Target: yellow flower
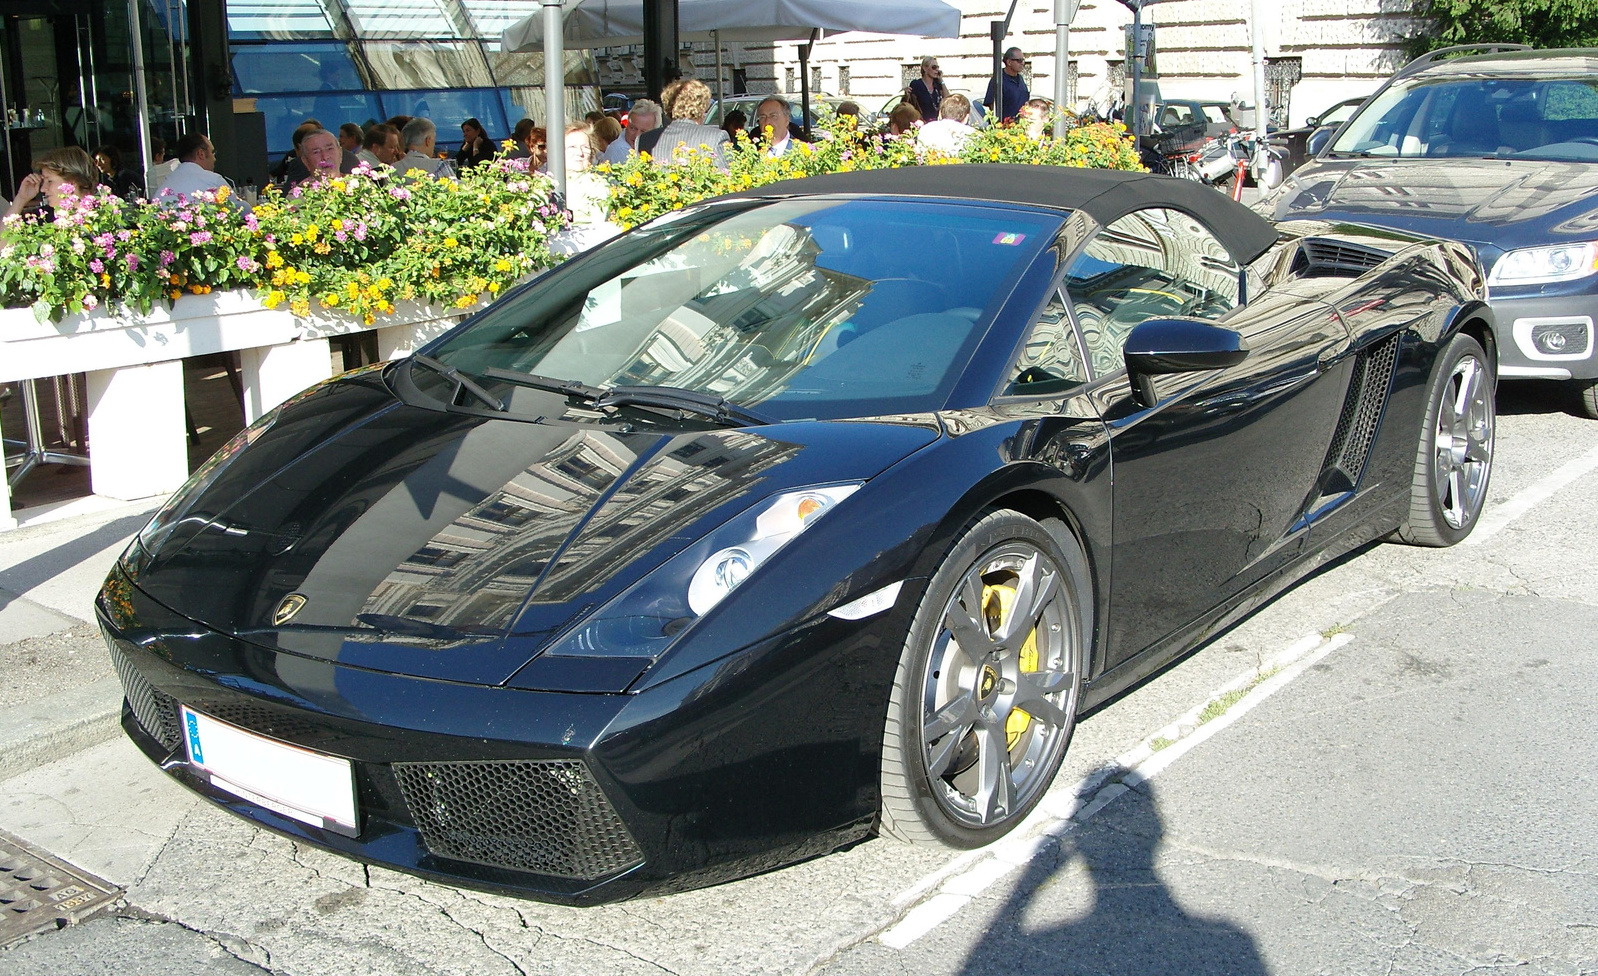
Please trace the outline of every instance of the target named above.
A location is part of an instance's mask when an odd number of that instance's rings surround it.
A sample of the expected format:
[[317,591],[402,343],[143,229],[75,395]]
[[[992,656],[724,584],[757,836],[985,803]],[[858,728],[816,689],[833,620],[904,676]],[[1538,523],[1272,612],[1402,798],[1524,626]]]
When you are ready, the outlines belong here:
[[342,220],[338,218],[334,218],[331,222],[331,225],[334,231],[340,231],[344,229],[344,224]]
[[337,307],[341,300],[339,294],[335,292],[329,292],[322,298],[322,304],[327,307]]
[[350,298],[354,299],[360,296],[360,287],[354,282],[349,282],[346,286],[346,290]]
[[315,242],[320,232],[317,224],[311,223],[306,228],[304,235],[307,242]]
[[510,271],[512,267],[509,261],[502,258],[495,262],[494,268],[497,272],[504,273]]
[[489,284],[488,289],[490,293],[496,295],[500,289],[499,283],[495,282]]
[[224,203],[228,198],[231,192],[230,186],[224,184],[215,190],[215,201],[219,204]]
[[456,238],[451,236],[445,238],[444,245],[447,248],[453,248],[458,246],[458,242]]
[[309,301],[302,298],[298,298],[291,301],[290,305],[291,313],[297,316],[303,317],[309,314],[310,308]]
[[279,253],[274,249],[269,251],[265,261],[266,267],[270,269],[281,268],[285,262]]
[[293,244],[297,246],[303,244],[305,240],[304,236],[299,233],[293,234],[291,239]]

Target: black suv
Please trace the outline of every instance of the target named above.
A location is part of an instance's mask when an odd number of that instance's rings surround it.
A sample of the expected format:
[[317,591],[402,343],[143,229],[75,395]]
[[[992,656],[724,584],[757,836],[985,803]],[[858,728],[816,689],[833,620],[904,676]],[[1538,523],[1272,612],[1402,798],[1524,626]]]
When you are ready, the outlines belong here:
[[1587,414],[1598,419],[1598,358],[1594,324],[1598,319],[1598,49],[1530,50],[1513,44],[1435,51],[1405,66],[1340,127],[1324,149],[1257,205],[1267,216],[1354,222],[1462,241],[1475,247],[1484,268],[1497,327],[1499,375],[1506,379],[1534,377],[1573,380]]

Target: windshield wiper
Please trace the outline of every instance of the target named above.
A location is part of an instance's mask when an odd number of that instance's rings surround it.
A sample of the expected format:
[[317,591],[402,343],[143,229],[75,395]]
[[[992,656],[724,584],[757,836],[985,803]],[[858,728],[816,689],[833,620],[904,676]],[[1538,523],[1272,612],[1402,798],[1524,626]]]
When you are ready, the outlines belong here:
[[608,389],[593,403],[596,408],[631,406],[682,411],[704,416],[724,425],[739,426],[761,426],[773,424],[775,420],[732,403],[722,397],[674,387],[634,386],[616,386]]
[[468,392],[495,411],[502,412],[507,410],[506,404],[483,388],[467,375],[452,367],[424,355],[417,354],[412,357],[414,363],[424,366],[456,384],[456,389],[451,398],[451,404],[462,389]]
[[563,394],[569,398],[588,403],[596,401],[606,393],[605,389],[588,385],[576,380],[563,380],[493,367],[484,370],[482,374],[485,378],[491,378],[519,386]]

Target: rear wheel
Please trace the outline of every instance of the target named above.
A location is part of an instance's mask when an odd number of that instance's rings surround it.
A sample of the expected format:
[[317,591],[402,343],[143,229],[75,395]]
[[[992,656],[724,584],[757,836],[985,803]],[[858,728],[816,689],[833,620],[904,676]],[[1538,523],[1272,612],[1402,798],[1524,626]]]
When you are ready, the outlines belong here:
[[917,611],[899,662],[886,723],[881,772],[881,832],[906,842],[968,848],[990,843],[1018,824],[1043,796],[1062,762],[1074,726],[1091,633],[1091,592],[1085,556],[1062,522],[1052,521],[1046,526],[1011,510],[987,515],[966,530],[935,573]]
[[1452,546],[1472,532],[1484,504],[1490,479],[1494,444],[1496,375],[1481,346],[1469,336],[1460,335],[1451,340],[1439,360],[1439,368],[1432,384],[1425,422],[1422,429],[1413,478],[1409,519],[1396,535],[1401,541],[1424,546]]

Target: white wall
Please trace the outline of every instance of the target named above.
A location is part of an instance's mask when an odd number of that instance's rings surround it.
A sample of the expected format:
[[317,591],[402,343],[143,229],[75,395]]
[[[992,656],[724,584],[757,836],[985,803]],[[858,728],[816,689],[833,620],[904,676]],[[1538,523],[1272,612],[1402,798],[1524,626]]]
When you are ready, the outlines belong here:
[[[1346,97],[1371,93],[1404,61],[1399,49],[1403,33],[1413,28],[1406,0],[1263,0],[1267,58],[1301,58],[1303,79],[1291,90],[1290,121],[1295,125]],[[992,68],[988,22],[1002,18],[1009,5],[1001,0],[948,0],[964,13],[960,39],[905,38],[856,33],[840,35],[817,43],[810,66],[821,69],[823,90],[839,95],[839,66],[849,66],[849,95],[870,110],[902,91],[902,68],[929,54],[938,57],[950,88],[980,98]],[[1145,17],[1157,26],[1156,45],[1162,92],[1167,95],[1224,100],[1236,92],[1252,102],[1249,0],[1178,0],[1145,8]],[[1122,29],[1133,20],[1129,10],[1114,0],[1083,0],[1070,34],[1071,59],[1078,63],[1078,109],[1087,98],[1107,91],[1108,61],[1121,59]],[[1033,93],[1052,97],[1055,70],[1053,0],[1018,0],[1008,42],[1026,52]],[[750,88],[759,91],[785,91],[786,68],[798,68],[797,44],[748,45],[726,57],[729,67],[736,59],[749,70]],[[714,53],[696,54],[700,77],[714,78]]]

